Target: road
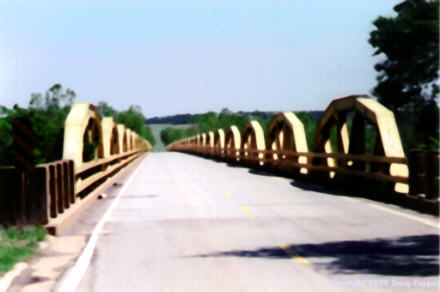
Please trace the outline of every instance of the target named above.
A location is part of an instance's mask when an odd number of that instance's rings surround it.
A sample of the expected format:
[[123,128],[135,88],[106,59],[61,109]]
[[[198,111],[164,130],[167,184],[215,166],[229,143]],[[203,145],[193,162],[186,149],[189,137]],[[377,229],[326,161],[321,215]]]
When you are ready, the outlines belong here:
[[155,140],[155,144],[153,146],[153,151],[156,152],[162,152],[166,151],[165,146],[160,136],[161,131],[167,128],[178,129],[186,129],[196,126],[192,124],[181,124],[177,125],[171,124],[148,124],[151,130]]
[[[422,285],[439,280],[439,231],[436,218],[365,199],[330,194],[320,189],[298,184],[289,179],[256,172],[243,167],[230,166],[225,163],[179,153],[152,153],[145,157],[126,184],[118,186],[120,198],[99,233],[92,259],[80,281],[77,291],[349,291],[380,291],[405,289],[409,285],[412,291],[427,291]],[[115,195],[107,199],[115,201]]]

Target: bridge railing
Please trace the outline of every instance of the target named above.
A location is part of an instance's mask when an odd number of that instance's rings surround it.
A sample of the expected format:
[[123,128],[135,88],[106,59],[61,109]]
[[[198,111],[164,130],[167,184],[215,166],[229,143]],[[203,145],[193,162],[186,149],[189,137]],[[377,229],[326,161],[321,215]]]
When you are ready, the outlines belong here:
[[[166,148],[170,151],[179,151],[202,155],[262,169],[290,176],[296,179],[332,187],[385,194],[398,193],[436,204],[439,200],[438,183],[438,170],[427,179],[419,170],[418,175],[419,181],[431,181],[430,185],[438,185],[427,192],[413,187],[413,180],[407,167],[412,165],[405,156],[393,113],[374,100],[363,96],[351,96],[334,100],[319,119],[315,135],[315,143],[313,151],[307,150],[307,143],[303,125],[293,113],[281,113],[273,117],[265,137],[256,120],[245,125],[239,138],[236,130],[226,129],[224,140],[214,144],[195,143],[192,137],[174,142]],[[367,122],[377,132],[373,148],[367,153],[365,145],[365,129]],[[337,149],[332,149],[329,134],[332,127],[336,128],[337,138]],[[351,123],[348,127],[347,112],[351,112]]]
[[[101,118],[95,106],[88,104],[74,104],[66,120],[65,129],[63,159],[35,166],[32,170],[22,171],[13,167],[4,167],[0,169],[0,224],[7,226],[31,224],[46,225],[50,228],[54,224],[66,219],[96,197],[103,188],[107,180],[145,152],[151,151],[151,146],[148,141],[121,125],[117,125],[114,118],[104,118],[101,124]],[[86,144],[90,145],[87,153]]]

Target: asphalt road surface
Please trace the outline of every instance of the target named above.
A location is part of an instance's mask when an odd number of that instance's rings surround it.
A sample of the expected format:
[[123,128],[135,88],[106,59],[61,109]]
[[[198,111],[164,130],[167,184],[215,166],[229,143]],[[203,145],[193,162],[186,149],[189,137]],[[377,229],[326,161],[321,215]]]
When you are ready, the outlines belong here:
[[[439,232],[437,218],[365,199],[329,194],[322,190],[296,183],[289,179],[251,171],[247,168],[230,166],[225,163],[179,153],[151,153],[143,159],[127,185],[120,185],[119,189],[125,188],[98,236],[92,259],[81,277],[77,291],[367,291],[405,290],[437,291],[438,287],[425,288],[428,285],[439,285]],[[115,195],[106,200],[115,200]]]

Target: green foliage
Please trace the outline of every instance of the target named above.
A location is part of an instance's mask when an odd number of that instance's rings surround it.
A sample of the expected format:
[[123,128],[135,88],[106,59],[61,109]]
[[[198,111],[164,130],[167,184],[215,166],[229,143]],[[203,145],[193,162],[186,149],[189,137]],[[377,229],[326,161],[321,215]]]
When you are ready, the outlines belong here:
[[146,118],[143,114],[140,106],[132,105],[127,110],[119,112],[114,109],[105,102],[99,102],[97,107],[100,113],[101,117],[111,116],[116,118],[117,123],[123,124],[128,128],[139,134],[142,137],[149,141],[151,145],[155,145],[155,140],[153,135],[151,129],[145,124]]
[[261,112],[260,112],[257,110],[250,115],[250,120],[254,120],[258,121],[262,128],[265,136],[266,138],[268,128],[271,120],[273,116],[273,114],[269,114]]
[[161,139],[165,145],[167,145],[175,141],[189,137],[196,135],[196,132],[194,128],[180,129],[166,128],[160,132],[160,135]]
[[62,153],[64,130],[64,122],[70,110],[72,102],[76,96],[74,91],[67,89],[63,91],[61,85],[56,84],[46,91],[44,97],[40,94],[32,94],[28,109],[14,105],[12,110],[0,105],[0,165],[13,165],[12,140],[12,119],[18,117],[29,117],[32,125],[33,137],[33,142],[35,157],[35,163],[42,163],[61,159]]
[[151,125],[152,124],[164,124],[181,125],[188,124],[189,122],[189,118],[193,115],[189,114],[178,114],[176,115],[169,116],[163,117],[155,117],[147,119],[147,123]]
[[197,124],[199,128],[199,133],[204,133],[210,131],[214,131],[218,129],[225,129],[235,124],[240,130],[246,122],[250,121],[249,115],[234,114],[225,107],[218,116],[215,112],[209,112],[205,114],[200,115],[196,115],[189,119],[191,122]]
[[[220,115],[213,112],[209,112],[205,114],[199,114],[189,117],[189,122],[196,125],[197,130],[193,128],[181,129],[177,129],[167,128],[161,131],[160,136],[165,145],[167,145],[175,141],[195,135],[199,133],[206,133],[210,131],[215,131],[218,129],[225,129],[230,126],[235,125],[241,130],[245,123],[251,120],[250,116],[247,114],[235,114],[225,108],[221,111]],[[257,117],[264,125],[268,123],[261,117]]]
[[116,119],[118,123],[124,124],[128,128],[134,131],[149,141],[151,145],[155,145],[155,141],[150,128],[146,126],[145,122],[146,120],[145,116],[143,115],[140,106],[130,106],[128,110],[119,112]]
[[101,117],[117,117],[118,113],[117,111],[105,102],[99,101],[97,107]]
[[384,54],[385,60],[377,64],[375,68],[379,73],[377,78],[378,83],[373,92],[380,102],[389,108],[395,113],[403,139],[405,149],[421,146],[425,148],[436,148],[435,144],[430,137],[438,137],[439,131],[439,109],[437,104],[439,93],[438,79],[439,61],[439,0],[407,0],[393,7],[398,16],[392,17],[379,17],[373,22],[377,29],[371,32],[369,41],[372,46],[376,48],[375,55]]
[[83,160],[84,162],[88,162],[93,160],[97,157],[97,153],[99,144],[99,141],[95,141],[89,142],[88,139],[84,139],[83,144]]
[[[305,112],[299,112],[295,114],[302,123],[303,123],[305,131],[308,147],[309,151],[313,151],[315,135],[317,125],[317,121],[315,117]],[[331,138],[332,146],[335,145],[336,138],[331,135]]]
[[[45,94],[32,93],[28,108],[23,108],[15,104],[11,110],[0,105],[0,165],[14,165],[12,146],[13,141],[12,128],[12,119],[22,117],[27,117],[31,120],[33,135],[33,144],[36,164],[44,163],[59,160],[62,158],[64,135],[64,127],[66,118],[70,111],[72,103],[76,96],[75,92],[70,89],[63,90],[61,84],[56,84],[47,90]],[[132,106],[127,110],[119,113],[104,102],[99,102],[98,108],[102,116],[115,116],[118,122],[122,123],[145,138],[154,146],[154,138],[149,127],[145,125],[145,117],[138,106]],[[84,158],[86,162],[95,158],[97,143],[85,141],[84,148]]]
[[39,241],[43,241],[46,237],[46,233],[43,227],[29,227],[19,228],[14,227],[9,229],[0,228],[0,275],[9,270],[18,262],[27,258],[36,252]]
[[[198,131],[196,132],[193,128],[185,129],[175,129],[169,128],[162,130],[160,136],[165,145],[167,145],[175,141],[201,133],[205,133],[211,131],[215,131],[218,129],[224,129],[235,124],[241,132],[243,127],[248,121],[255,120],[259,122],[264,132],[265,136],[267,135],[267,130],[273,116],[274,115],[256,111],[249,114],[235,114],[227,109],[223,109],[221,113],[217,114],[213,112],[209,112],[205,114],[200,114],[190,117],[191,122],[197,125]],[[313,149],[314,136],[317,122],[315,116],[304,112],[295,113],[304,125],[309,149]]]

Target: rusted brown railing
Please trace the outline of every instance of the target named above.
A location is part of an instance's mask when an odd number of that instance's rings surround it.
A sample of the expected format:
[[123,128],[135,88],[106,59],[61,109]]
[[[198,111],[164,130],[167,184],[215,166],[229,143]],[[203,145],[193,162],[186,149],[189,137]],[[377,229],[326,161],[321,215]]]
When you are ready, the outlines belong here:
[[[235,126],[213,131],[177,141],[167,146],[167,150],[184,152],[206,156],[272,172],[328,187],[336,187],[356,193],[366,193],[384,198],[407,198],[414,199],[438,206],[439,200],[439,151],[424,152],[417,151],[409,154],[409,160],[405,155],[393,113],[375,100],[364,96],[349,96],[333,100],[317,122],[313,150],[309,151],[303,123],[291,112],[278,113],[272,117],[265,134],[257,121],[250,121],[244,125],[240,135]],[[365,133],[368,122],[376,134],[372,149],[366,152]],[[330,133],[332,129],[336,130],[336,146],[330,142]],[[352,123],[347,122],[350,117]]]
[[[58,161],[38,165],[27,169],[12,167],[0,167],[0,224],[5,226],[30,224],[45,225],[50,229],[52,224],[56,224],[68,217],[94,198],[98,191],[104,187],[104,182],[117,173],[124,167],[147,151],[151,151],[151,145],[144,139],[122,125],[116,125],[114,118],[105,118],[102,127],[100,115],[92,104],[74,104],[66,121],[63,159]],[[83,161],[84,141],[97,143],[94,159],[87,162]]]
[[110,158],[85,163],[76,173],[74,169],[74,164],[72,160],[61,160],[36,166],[34,170],[26,173],[17,170],[13,167],[0,168],[0,184],[2,187],[0,194],[0,223],[6,226],[32,224],[43,225],[48,224],[51,220],[63,214],[73,206],[78,203],[107,179],[115,174],[128,164],[144,153],[144,151],[134,150],[129,152],[114,156]]

